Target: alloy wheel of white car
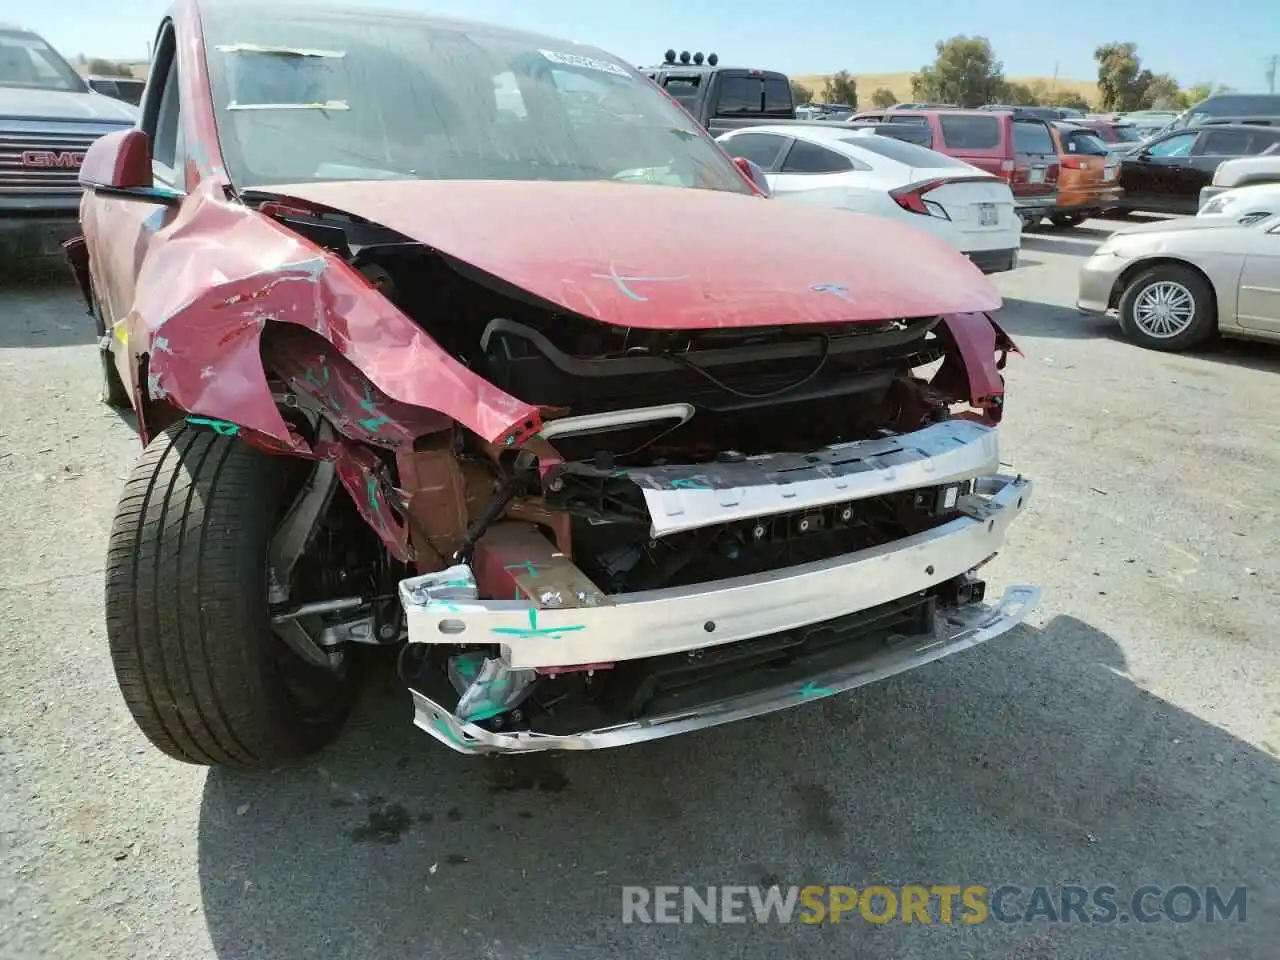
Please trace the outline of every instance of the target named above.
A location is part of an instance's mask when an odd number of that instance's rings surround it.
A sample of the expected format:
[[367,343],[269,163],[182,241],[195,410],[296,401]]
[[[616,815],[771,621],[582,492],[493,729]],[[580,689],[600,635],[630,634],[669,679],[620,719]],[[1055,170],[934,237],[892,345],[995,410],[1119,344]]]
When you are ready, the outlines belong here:
[[1195,313],[1195,301],[1190,291],[1180,283],[1170,280],[1163,280],[1151,284],[1142,289],[1135,298],[1133,308],[1135,324],[1150,336],[1167,340],[1185,331],[1193,321]]

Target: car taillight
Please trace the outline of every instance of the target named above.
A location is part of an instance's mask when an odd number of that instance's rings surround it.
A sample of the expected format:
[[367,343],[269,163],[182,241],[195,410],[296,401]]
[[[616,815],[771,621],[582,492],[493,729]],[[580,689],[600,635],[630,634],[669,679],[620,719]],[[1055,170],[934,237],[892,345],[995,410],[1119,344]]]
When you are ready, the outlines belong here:
[[1089,168],[1088,162],[1085,158],[1072,156],[1065,156],[1061,158],[1061,165],[1063,169],[1078,170],[1085,170]]
[[1011,159],[1001,160],[999,171],[999,175],[1006,180],[1011,180],[1013,176],[1016,166],[1015,162]]
[[946,210],[938,203],[925,199],[924,195],[937,188],[956,181],[949,179],[932,179],[911,184],[889,191],[890,197],[903,209],[913,213],[950,220]]

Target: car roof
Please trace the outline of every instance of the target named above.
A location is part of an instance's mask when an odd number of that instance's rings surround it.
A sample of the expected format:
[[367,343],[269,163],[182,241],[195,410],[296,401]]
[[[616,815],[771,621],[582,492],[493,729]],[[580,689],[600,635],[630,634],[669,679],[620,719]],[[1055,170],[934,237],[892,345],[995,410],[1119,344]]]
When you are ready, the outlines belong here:
[[851,133],[851,127],[845,124],[835,124],[828,122],[800,122],[788,124],[764,124],[737,128],[727,132],[733,135],[752,133],[766,133],[790,137],[800,136],[819,142],[837,142]]
[[1274,129],[1268,125],[1252,123],[1207,123],[1178,129],[1170,132],[1172,134],[1187,132],[1218,131],[1223,130],[1245,132],[1256,132],[1260,130]]
[[[794,124],[778,124],[756,125],[740,128],[729,132],[736,135],[750,133],[765,133],[806,140],[828,146],[839,151],[852,147],[856,148],[859,142],[869,139],[882,141],[896,139],[869,132],[867,128],[851,127],[843,124],[817,123],[798,123]],[[897,163],[902,162],[885,157],[884,159]]]
[[[291,14],[301,19],[309,17],[349,17],[354,20],[398,20],[475,31],[483,31],[490,35],[528,43],[545,43],[549,41],[562,46],[571,45],[582,50],[591,50],[623,63],[628,63],[615,55],[591,44],[578,43],[555,35],[508,27],[491,21],[446,16],[410,8],[384,7],[352,0],[275,0],[268,7],[272,19],[288,19]],[[193,0],[199,12],[228,17],[241,11],[261,14],[264,8],[261,0]]]

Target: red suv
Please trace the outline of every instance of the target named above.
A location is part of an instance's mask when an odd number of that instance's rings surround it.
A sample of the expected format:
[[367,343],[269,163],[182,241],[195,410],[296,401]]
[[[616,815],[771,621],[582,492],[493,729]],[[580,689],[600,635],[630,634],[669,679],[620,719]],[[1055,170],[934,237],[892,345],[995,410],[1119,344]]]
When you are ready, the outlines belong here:
[[1018,214],[1024,221],[1033,222],[1053,211],[1057,198],[1060,163],[1049,126],[1042,120],[1005,111],[951,110],[930,109],[926,110],[897,110],[886,114],[884,123],[927,123],[933,134],[932,149],[972,164],[1007,181],[1014,195]]

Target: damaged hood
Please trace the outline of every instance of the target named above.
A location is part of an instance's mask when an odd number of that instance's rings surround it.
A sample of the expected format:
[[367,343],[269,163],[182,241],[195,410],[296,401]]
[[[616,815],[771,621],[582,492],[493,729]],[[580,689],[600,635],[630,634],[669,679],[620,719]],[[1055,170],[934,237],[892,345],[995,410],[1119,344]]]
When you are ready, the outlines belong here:
[[849,322],[992,311],[1002,306],[995,286],[962,254],[926,232],[882,218],[719,191],[593,181],[456,181],[388,180],[274,186],[259,190],[353,214],[387,227],[560,308],[615,325],[649,329],[681,329]]

